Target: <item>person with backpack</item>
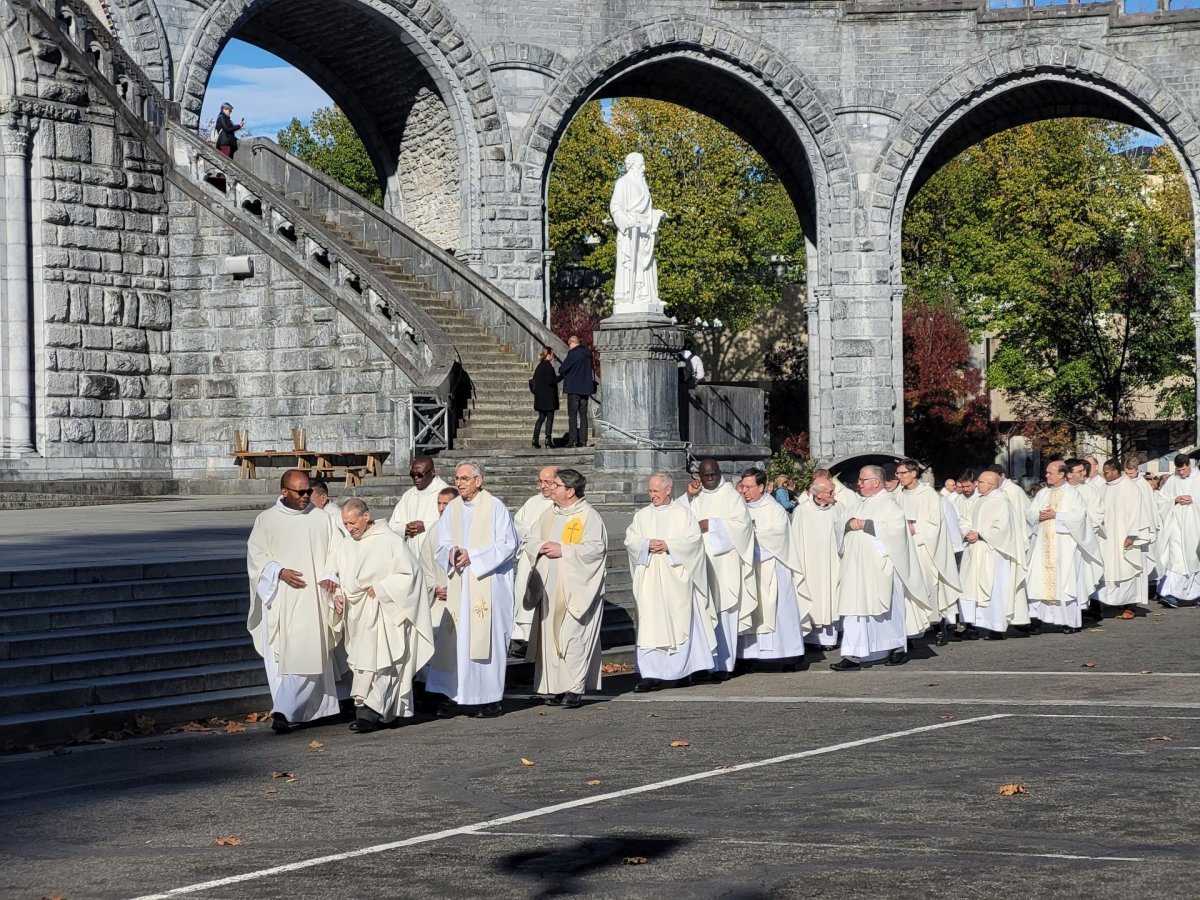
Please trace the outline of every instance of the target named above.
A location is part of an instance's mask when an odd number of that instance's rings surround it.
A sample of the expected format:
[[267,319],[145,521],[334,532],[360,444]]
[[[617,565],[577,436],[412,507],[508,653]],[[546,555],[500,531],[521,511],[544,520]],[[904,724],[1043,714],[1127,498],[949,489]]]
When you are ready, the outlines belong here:
[[222,104],[220,112],[215,122],[211,138],[218,150],[232,159],[238,147],[237,131],[245,127],[244,117],[237,125],[233,123],[231,117],[233,106],[227,102]]

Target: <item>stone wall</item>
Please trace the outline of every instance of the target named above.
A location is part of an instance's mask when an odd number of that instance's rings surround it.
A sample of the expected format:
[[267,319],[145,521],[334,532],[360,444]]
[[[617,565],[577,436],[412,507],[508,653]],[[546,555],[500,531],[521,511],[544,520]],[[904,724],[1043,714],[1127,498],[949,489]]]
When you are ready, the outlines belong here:
[[403,129],[403,138],[399,148],[393,187],[401,196],[401,211],[397,217],[445,250],[463,247],[460,224],[461,198],[457,141],[449,111],[440,97],[429,84],[412,85],[411,104]]
[[[397,368],[345,318],[304,286],[281,265],[232,233],[219,219],[171,187],[173,320],[172,327],[173,364],[171,413],[174,426],[173,461],[176,477],[232,474],[233,430],[248,429],[251,450],[291,449],[291,429],[305,428],[308,448],[315,450],[396,450],[405,433],[391,398],[402,389]],[[233,255],[251,255],[254,275],[247,278],[224,274],[224,260]]]

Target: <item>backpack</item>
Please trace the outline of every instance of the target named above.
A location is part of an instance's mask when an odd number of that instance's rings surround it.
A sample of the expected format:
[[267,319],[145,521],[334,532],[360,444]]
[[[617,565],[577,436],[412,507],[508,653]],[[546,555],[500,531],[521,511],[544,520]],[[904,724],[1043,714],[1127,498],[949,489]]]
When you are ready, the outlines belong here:
[[220,131],[215,124],[212,128],[208,138],[209,142],[215,144],[218,140],[220,135]]

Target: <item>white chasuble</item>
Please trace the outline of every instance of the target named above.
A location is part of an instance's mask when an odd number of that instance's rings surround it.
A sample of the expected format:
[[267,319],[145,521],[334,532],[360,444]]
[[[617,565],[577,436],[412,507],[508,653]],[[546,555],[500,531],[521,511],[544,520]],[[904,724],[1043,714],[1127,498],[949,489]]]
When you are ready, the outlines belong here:
[[[519,542],[519,548],[515,571],[515,585],[514,589],[515,605],[514,625],[512,637],[519,640],[528,640],[538,601],[528,595],[527,588],[534,561],[526,552],[531,542],[537,540],[535,535],[540,527],[542,516],[555,506],[552,500],[538,493],[528,499],[514,517],[514,524]],[[537,541],[538,547],[543,542]]]
[[[340,541],[327,562],[325,574],[337,582],[345,603],[342,618],[348,661],[353,677],[351,694],[356,702],[378,713],[384,722],[412,715],[412,683],[414,675],[433,654],[433,633],[430,606],[419,564],[403,539],[382,522],[374,522],[358,541],[351,539]],[[368,595],[368,587],[374,591],[375,597]]]
[[[422,547],[428,542],[430,535],[439,519],[438,506],[438,494],[448,486],[444,480],[435,475],[426,489],[420,490],[414,486],[406,490],[393,510],[389,522],[390,529],[404,539],[415,556],[419,559]],[[410,538],[405,537],[406,526],[415,520],[424,523],[425,531]]]
[[[279,502],[256,518],[247,546],[247,562],[251,593],[247,625],[256,649],[263,658],[273,701],[273,711],[281,713],[291,722],[305,722],[339,713],[335,649],[333,604],[318,583],[331,548],[341,539],[330,517],[311,505],[299,512]],[[294,589],[280,578],[283,568],[299,571],[307,587]]]
[[837,611],[836,596],[838,577],[841,562],[838,550],[838,537],[845,524],[845,504],[836,500],[828,506],[821,507],[810,499],[807,503],[798,504],[792,515],[791,530],[799,565],[804,577],[798,584],[798,590],[807,602],[813,631],[809,636],[810,641],[828,647],[836,644],[836,632],[840,617]]
[[[930,595],[930,623],[935,624],[944,619],[953,621],[959,595],[959,582],[953,547],[950,541],[950,530],[946,527],[941,496],[928,485],[919,482],[911,489],[902,489],[895,495],[910,526],[925,582]],[[909,632],[914,633],[915,622],[908,622]]]
[[[1172,475],[1155,495],[1162,525],[1157,548],[1161,575],[1159,587],[1159,595],[1189,602],[1200,597],[1200,474],[1194,471],[1186,480]],[[1190,504],[1178,502],[1181,497],[1190,497],[1194,501]]]
[[747,505],[755,526],[756,545],[755,574],[757,580],[759,603],[752,616],[750,630],[739,638],[739,653],[745,659],[791,659],[804,654],[803,632],[812,628],[808,601],[797,592],[797,584],[803,576],[793,539],[787,513],[771,495],[765,493],[760,499]]
[[[601,516],[583,499],[561,509],[552,503],[533,530],[522,554],[532,566],[528,581],[528,596],[535,605],[527,657],[535,662],[535,691],[544,694],[582,693],[600,688],[601,649],[600,638],[604,602],[607,532]],[[547,541],[558,542],[563,556],[557,559],[538,555],[538,549]]]
[[[1082,625],[1081,603],[1086,603],[1096,587],[1102,564],[1096,536],[1083,499],[1074,486],[1064,483],[1054,488],[1046,487],[1040,490],[1025,513],[1030,539],[1026,584],[1030,616],[1046,623],[1078,628]],[[1043,521],[1038,520],[1042,509],[1053,509],[1056,517]]]
[[[696,518],[685,503],[673,501],[663,506],[647,506],[638,511],[626,533],[624,543],[628,555],[637,613],[637,663],[639,673],[645,678],[676,681],[695,672],[713,669],[718,617],[716,606],[711,597],[704,540]],[[665,553],[650,553],[650,540],[663,540],[668,547]]]
[[1103,578],[1098,597],[1103,604],[1114,606],[1137,604],[1148,606],[1147,573],[1144,568],[1147,557],[1146,549],[1153,535],[1153,523],[1149,515],[1149,510],[1136,484],[1122,474],[1110,482],[1106,482],[1101,490],[1103,509],[1103,523],[1099,533],[1101,554],[1103,561]]
[[975,531],[979,536],[975,544],[967,543],[963,553],[961,575],[963,598],[974,612],[970,623],[995,632],[1005,632],[1009,624],[1028,624],[1028,608],[1024,595],[1019,589],[1024,577],[1024,558],[1020,549],[1020,537],[1026,526],[1014,518],[1012,505],[997,489],[986,496],[982,495],[968,507],[967,532]]
[[[514,565],[518,542],[512,519],[503,503],[487,491],[482,491],[469,503],[457,497],[447,507],[433,534],[438,546],[434,558],[439,569],[447,575],[446,613],[435,629],[435,655],[428,670],[427,688],[463,705],[481,705],[499,702],[503,695],[509,639],[513,622]],[[466,549],[471,561],[465,569],[457,570],[450,557],[454,548]]]

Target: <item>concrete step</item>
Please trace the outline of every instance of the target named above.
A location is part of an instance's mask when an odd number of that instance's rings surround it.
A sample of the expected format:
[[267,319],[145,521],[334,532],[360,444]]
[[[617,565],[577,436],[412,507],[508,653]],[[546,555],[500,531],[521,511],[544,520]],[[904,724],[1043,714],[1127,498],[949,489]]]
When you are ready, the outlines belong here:
[[[248,593],[248,583],[244,560],[229,563],[240,563],[241,572],[233,573],[218,572],[205,576],[191,576],[172,578],[131,579],[80,584],[45,585],[34,587],[14,587],[0,590],[0,613],[28,610],[75,607],[86,605],[124,604],[139,601],[179,599],[195,599],[203,597]],[[50,572],[49,576],[62,576],[61,572]]]
[[111,650],[91,650],[25,659],[0,661],[0,689],[50,683],[176,668],[185,662],[189,665],[210,665],[236,663],[259,658],[243,626],[243,634],[230,637]]
[[232,663],[202,665],[140,673],[133,673],[31,686],[20,686],[0,690],[0,717],[76,707],[92,707],[104,704],[164,698],[186,694],[263,686],[267,683],[261,659],[256,658]]
[[240,565],[237,559],[219,558],[159,562],[155,563],[82,566],[60,569],[23,569],[15,565],[0,572],[0,589],[49,586],[76,585],[156,579],[206,578],[213,575],[244,571],[244,560]]
[[103,603],[96,602],[66,606],[45,607],[0,613],[0,635],[13,635],[31,632],[65,630],[101,626],[143,623],[246,613],[249,601],[247,589],[235,593],[165,600],[161,599]]
[[172,621],[117,625],[32,632],[0,638],[0,660],[16,661],[58,655],[63,653],[120,650],[174,643],[183,643],[203,638],[212,639],[231,638],[245,635],[246,619],[244,615],[233,614]]

